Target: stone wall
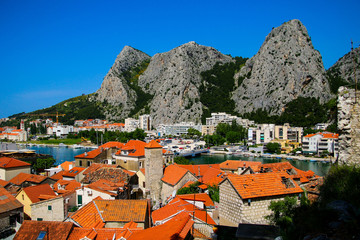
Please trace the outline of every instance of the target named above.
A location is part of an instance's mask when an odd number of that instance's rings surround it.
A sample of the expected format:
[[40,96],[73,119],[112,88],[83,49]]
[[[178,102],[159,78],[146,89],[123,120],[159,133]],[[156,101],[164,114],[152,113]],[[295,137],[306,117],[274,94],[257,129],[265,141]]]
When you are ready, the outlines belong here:
[[62,221],[65,219],[64,206],[64,200],[62,197],[59,197],[52,199],[38,202],[31,205],[31,213],[32,211],[31,219],[34,220],[41,219],[44,221]]
[[161,187],[161,179],[163,176],[163,167],[162,148],[145,148],[145,186],[146,190],[149,190],[151,200],[155,201],[157,204],[161,199],[160,200]]
[[220,225],[224,225],[237,227],[239,223],[264,224],[269,224],[269,221],[264,217],[271,214],[271,210],[267,209],[272,201],[276,201],[283,200],[285,196],[277,196],[261,198],[252,199],[248,200],[248,199],[243,200],[232,186],[228,179],[219,185],[220,191],[220,202],[219,206],[220,220]]
[[338,160],[339,164],[346,164],[350,165],[354,164],[359,165],[360,163],[360,101],[359,92],[357,92],[357,102],[355,105],[355,90],[344,87],[340,87],[338,93],[338,128],[340,133],[339,136],[339,156]]
[[174,190],[176,191],[183,187],[188,181],[192,181],[196,182],[197,180],[197,179],[194,175],[189,172],[187,172],[179,182],[174,186],[171,185],[164,182],[162,182],[161,197],[164,202],[169,196],[171,196]]

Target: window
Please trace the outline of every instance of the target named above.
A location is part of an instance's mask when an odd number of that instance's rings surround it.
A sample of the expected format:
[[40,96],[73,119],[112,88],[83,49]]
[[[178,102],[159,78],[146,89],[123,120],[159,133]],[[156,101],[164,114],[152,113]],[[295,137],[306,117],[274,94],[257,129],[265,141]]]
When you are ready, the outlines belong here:
[[45,237],[47,232],[45,231],[40,231],[40,232],[36,240],[43,240]]
[[87,165],[88,167],[92,164],[91,163],[90,161],[87,161]]
[[22,200],[24,200],[24,194],[22,194]]
[[79,160],[79,166],[82,166],[82,160]]
[[52,210],[52,206],[50,205],[48,205],[48,210]]
[[145,180],[143,183],[143,187],[145,188]]
[[43,218],[37,218],[37,221],[43,221]]

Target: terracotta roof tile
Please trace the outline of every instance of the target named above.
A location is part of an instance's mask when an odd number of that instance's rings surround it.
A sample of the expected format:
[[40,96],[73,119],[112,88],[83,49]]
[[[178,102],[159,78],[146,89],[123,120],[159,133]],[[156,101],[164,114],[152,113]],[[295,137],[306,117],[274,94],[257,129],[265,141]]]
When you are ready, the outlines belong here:
[[75,158],[79,158],[92,159],[96,157],[102,153],[102,149],[98,148],[96,149],[95,149],[91,151],[82,153],[82,154],[75,156]]
[[212,225],[216,224],[212,218],[204,211],[196,207],[190,202],[188,202],[182,199],[178,196],[176,196],[173,200],[163,207],[152,212],[152,220],[154,225],[157,221],[162,221],[170,219],[182,212],[185,212],[191,216],[192,216],[195,211],[195,218]]
[[0,179],[0,186],[4,187],[10,183],[11,182]]
[[205,173],[200,179],[201,182],[207,185],[211,186],[215,185],[216,187],[225,177],[226,179],[226,173],[222,170],[214,168],[210,168],[209,170],[205,172]]
[[57,173],[52,176],[51,177],[51,178],[56,180],[63,179],[63,175],[67,172],[65,171],[61,171]]
[[145,155],[145,147],[146,143],[142,141],[136,140],[131,140],[126,143],[124,147],[123,147],[115,154],[120,155],[122,150],[130,151],[128,155],[128,156],[141,157]]
[[93,172],[88,173],[82,180],[83,181],[80,182],[89,184],[97,181],[101,179],[107,180],[111,182],[117,183],[120,182],[126,184],[127,184],[130,177],[136,174],[136,173],[128,171],[123,169],[111,167],[102,167]]
[[181,187],[184,188],[191,186],[189,185],[196,183],[193,181],[189,181],[187,182],[186,182],[184,186]]
[[26,194],[30,199],[32,203],[35,203],[40,201],[41,199],[38,197],[41,195],[47,195],[56,196],[55,192],[52,190],[49,184],[42,184],[40,185],[39,185],[27,187],[23,189]]
[[156,240],[180,239],[179,240],[185,239],[192,227],[194,222],[192,221],[190,215],[183,213],[178,215],[180,217],[176,217],[165,223],[161,225],[157,226],[133,233],[127,240],[132,240],[153,239],[156,235]]
[[81,184],[75,180],[64,180],[60,179],[53,185],[54,191],[58,192],[59,194],[59,190],[72,191],[81,187]]
[[0,187],[0,213],[4,213],[15,209],[23,207],[23,205],[10,193],[4,188],[2,187]]
[[5,157],[0,157],[0,168],[5,168],[5,169],[17,167],[30,166],[32,165],[28,163],[23,161],[18,160],[13,158]]
[[239,169],[237,168],[247,168],[249,166],[256,166],[261,164],[261,162],[247,161],[231,160],[227,160],[227,161],[220,163],[220,168],[223,169],[229,170],[233,170],[235,171]]
[[[229,175],[227,178],[232,184],[243,200],[244,199],[263,197],[291,194],[302,193],[303,191],[290,177],[287,173],[283,172],[271,172],[269,173],[254,174],[242,175]],[[292,187],[288,187],[283,183],[283,179],[287,179],[293,186]]]
[[116,168],[116,165],[105,164],[99,163],[93,163],[88,167],[87,167],[85,171],[84,170],[83,174],[86,175],[89,173],[94,172],[99,169],[105,167],[109,167]]
[[195,197],[195,201],[200,201],[204,202],[205,206],[209,207],[210,206],[214,206],[214,202],[211,199],[208,194],[204,193],[198,193],[196,194],[189,194],[177,195],[180,199],[187,200],[194,200],[194,195]]
[[173,186],[177,184],[185,175],[189,171],[175,164],[173,164],[166,167],[165,170],[163,177],[161,180]]
[[29,221],[25,220],[16,234],[14,238],[14,240],[36,240],[41,232],[44,231],[46,234],[44,239],[49,239],[66,240],[70,233],[73,227],[73,223],[69,222],[47,221]]
[[157,141],[154,140],[150,141],[147,145],[146,143],[145,148],[160,148],[164,147],[160,145]]
[[81,173],[81,172],[85,170],[85,168],[81,167],[75,167],[71,169],[72,170],[66,171],[64,172],[63,176],[66,177],[74,177]]
[[75,162],[66,161],[61,164],[60,163],[60,167],[64,170],[67,171],[74,167],[75,167]]
[[8,182],[10,182],[16,185],[20,185],[26,181],[36,183],[38,184],[42,182],[48,178],[45,176],[31,174],[25,173],[19,173],[18,175],[13,178]]
[[113,142],[108,142],[98,147],[101,148],[118,148],[118,149],[122,148],[125,144],[120,142],[112,141]]
[[145,222],[146,218],[146,214],[148,209],[147,200],[94,200],[81,208],[70,217],[81,226],[85,228],[90,227],[94,227],[99,220],[106,222],[110,221],[113,222],[128,222],[132,221],[137,222]]
[[220,164],[208,164],[190,165],[182,165],[178,164],[178,166],[184,168],[188,170],[192,173],[198,178],[201,176],[202,176],[210,169],[220,169]]

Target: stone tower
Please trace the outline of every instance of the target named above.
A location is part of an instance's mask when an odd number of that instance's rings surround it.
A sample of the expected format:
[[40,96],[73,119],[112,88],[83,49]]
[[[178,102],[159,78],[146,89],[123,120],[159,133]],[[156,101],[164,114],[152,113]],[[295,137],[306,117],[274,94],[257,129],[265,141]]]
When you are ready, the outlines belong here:
[[162,146],[154,140],[153,140],[146,145],[145,146],[145,185],[146,193],[145,195],[157,204],[161,201],[160,192],[161,194],[161,179],[163,176],[163,165],[162,150]]

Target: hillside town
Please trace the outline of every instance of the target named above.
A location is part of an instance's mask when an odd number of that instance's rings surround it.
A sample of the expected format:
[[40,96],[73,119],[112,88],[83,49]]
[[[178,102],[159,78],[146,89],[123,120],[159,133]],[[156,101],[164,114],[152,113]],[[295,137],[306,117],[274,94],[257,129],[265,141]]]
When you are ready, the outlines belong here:
[[[221,112],[212,114],[206,121],[206,125],[185,122],[169,125],[162,124],[154,128],[150,115],[141,115],[139,119],[127,118],[124,123],[109,123],[105,120],[97,119],[75,120],[73,125],[65,125],[51,119],[21,120],[20,129],[12,127],[0,128],[4,146],[10,142],[21,144],[40,137],[56,138],[60,141],[84,131],[96,131],[100,135],[106,131],[121,132],[131,132],[141,128],[146,135],[145,140],[130,140],[126,142],[115,141],[92,143],[88,150],[60,164],[35,173],[30,163],[16,159],[16,152],[23,154],[34,154],[31,150],[11,150],[2,148],[0,155],[2,206],[2,235],[10,234],[17,230],[14,239],[22,239],[28,236],[63,236],[58,239],[146,239],[155,233],[161,239],[169,239],[173,236],[179,236],[183,239],[209,239],[215,237],[219,226],[237,227],[241,224],[267,225],[271,222],[265,217],[272,213],[269,207],[271,202],[282,200],[286,197],[294,197],[300,200],[303,196],[314,202],[319,197],[319,189],[324,179],[310,170],[304,172],[285,160],[301,156],[319,157],[326,151],[324,161],[329,161],[330,156],[336,159],[338,152],[338,135],[325,131],[326,124],[317,124],[314,128],[314,133],[303,136],[303,128],[288,125],[260,124]],[[284,160],[272,163],[263,163],[256,161],[229,160],[214,164],[188,164],[176,163],[176,158],[198,154],[216,154],[256,156],[269,155],[267,147],[269,143],[277,144],[278,148],[275,156]],[[221,125],[232,126],[232,123],[246,129],[247,135],[237,144],[211,146],[202,137],[216,134]],[[62,147],[77,148],[89,145],[89,140],[83,139],[82,143]],[[45,129],[46,133],[30,134],[33,126]],[[192,139],[181,139],[193,130],[200,136],[195,135]]]

